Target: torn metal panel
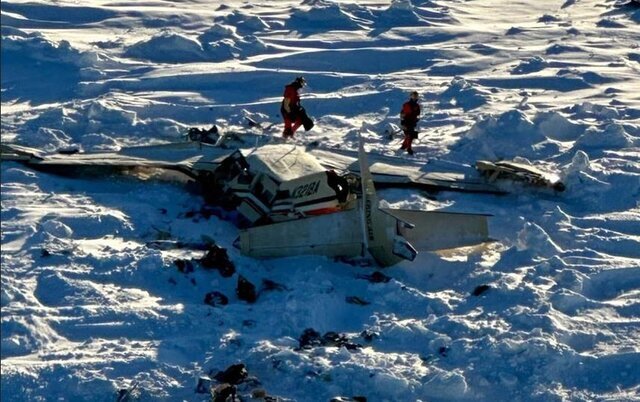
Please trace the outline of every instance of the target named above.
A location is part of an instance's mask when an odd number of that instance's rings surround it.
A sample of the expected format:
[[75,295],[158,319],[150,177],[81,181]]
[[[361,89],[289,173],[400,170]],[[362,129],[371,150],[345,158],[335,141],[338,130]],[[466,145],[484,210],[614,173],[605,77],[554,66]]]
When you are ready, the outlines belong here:
[[478,160],[475,165],[476,169],[485,177],[489,183],[493,183],[499,179],[506,179],[525,182],[537,186],[550,188],[556,191],[561,192],[565,190],[565,186],[560,180],[558,175],[547,173],[539,169],[534,166],[514,161],[498,161],[494,162],[482,160]]

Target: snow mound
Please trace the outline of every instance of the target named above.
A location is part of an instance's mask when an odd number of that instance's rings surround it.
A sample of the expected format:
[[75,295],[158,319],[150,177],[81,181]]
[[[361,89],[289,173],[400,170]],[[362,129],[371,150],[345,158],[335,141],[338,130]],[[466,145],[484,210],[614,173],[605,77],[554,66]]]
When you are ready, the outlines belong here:
[[155,62],[168,63],[179,63],[203,61],[207,59],[207,55],[199,42],[185,35],[166,31],[153,36],[149,39],[143,40],[132,45],[127,48],[123,54],[127,57],[141,59]]
[[618,110],[613,107],[602,105],[594,104],[590,102],[586,102],[574,105],[567,110],[570,113],[577,118],[584,118],[582,119],[593,118],[599,120],[609,121],[612,119],[616,119],[620,117]]
[[615,123],[611,123],[603,130],[596,127],[591,127],[584,132],[576,141],[574,145],[574,149],[595,149],[593,148],[608,149],[623,148],[640,145],[640,140],[631,136],[627,133],[622,125]]
[[240,47],[240,54],[242,57],[246,57],[254,55],[266,53],[269,49],[269,46],[261,39],[256,36],[252,35],[247,35],[240,41],[235,44]]
[[[476,122],[466,133],[459,143],[457,152],[461,152],[470,157],[498,159],[512,159],[519,156],[532,159],[554,155],[558,150],[558,145],[552,141],[576,141],[575,144],[579,144],[586,131],[595,130],[592,126],[588,130],[585,124],[575,123],[563,114],[555,111],[537,112],[531,119],[521,110],[517,109],[506,112],[498,116],[489,115],[480,117]],[[616,143],[620,141],[610,140]]]
[[[103,97],[73,104],[74,109],[63,107],[57,107],[41,111],[21,128],[18,135],[22,144],[34,147],[43,142],[49,143],[48,150],[54,150],[75,143],[79,143],[91,149],[95,146],[101,150],[112,149],[120,145],[119,138],[132,134],[138,137],[148,137],[156,139],[182,139],[186,131],[186,125],[167,118],[151,118],[143,120],[138,118],[136,111],[126,109],[131,105],[111,97]],[[57,130],[42,136],[35,134],[42,127],[53,130]],[[59,131],[65,132],[64,137]],[[58,139],[52,138],[54,134]],[[89,135],[87,139],[83,137]]]
[[297,9],[286,22],[287,28],[300,32],[304,32],[310,29],[317,31],[350,30],[359,29],[360,25],[355,19],[355,17],[343,9],[337,4],[319,0],[312,3],[310,9]]
[[[310,350],[295,350],[283,339],[276,342],[259,341],[251,350],[249,360],[254,368],[265,374],[261,379],[274,384],[278,384],[278,388],[269,391],[277,393],[285,390],[297,400],[308,400],[308,395],[299,385],[291,374],[295,372],[306,372],[311,381],[322,381],[328,385],[317,389],[312,400],[331,400],[339,390],[331,385],[348,381],[350,385],[350,393],[354,395],[375,395],[382,400],[400,400],[409,399],[414,400],[431,394],[421,385],[425,380],[444,388],[448,383],[447,395],[461,396],[467,386],[460,379],[450,375],[443,370],[430,374],[417,355],[397,353],[382,353],[371,347],[367,347],[361,351],[349,351],[344,347],[320,347]],[[276,370],[268,369],[275,366]]]
[[1,351],[1,355],[3,359],[8,357],[26,355],[33,352],[39,345],[38,340],[34,337],[28,324],[20,320],[12,319],[14,320],[3,320],[2,325],[2,337],[0,349]]
[[558,16],[547,14],[545,14],[538,19],[538,22],[543,23],[551,23],[563,21]]
[[12,54],[20,54],[20,57],[29,57],[36,60],[71,64],[77,67],[84,67],[92,64],[91,62],[96,59],[94,55],[82,52],[72,47],[68,41],[63,40],[58,42],[47,39],[44,35],[38,32],[27,34],[17,29],[12,29],[10,35],[5,36],[3,31],[2,42],[2,53],[5,58],[5,52]]
[[74,109],[63,107],[54,107],[42,110],[27,122],[27,126],[22,130],[36,130],[40,127],[50,127],[62,130],[73,136],[78,127],[78,121],[81,117],[81,113]]
[[396,27],[423,26],[428,25],[430,23],[418,15],[416,7],[412,4],[411,0],[393,0],[388,8],[377,13],[377,17],[374,23],[374,27],[378,29],[390,29]]
[[598,28],[599,27],[606,28],[625,28],[626,26],[622,23],[610,18],[605,18],[601,20],[597,23]]
[[[39,33],[27,34],[17,29],[4,30],[1,45],[2,71],[13,70],[13,74],[2,74],[2,100],[28,100],[35,104],[50,103],[73,98],[75,92],[80,81],[89,77],[102,75],[100,70],[106,68],[122,68],[121,63],[117,62],[101,53],[90,51],[81,51],[75,48],[66,40],[54,41]],[[5,32],[11,33],[5,36]]]
[[464,399],[468,389],[466,380],[463,374],[457,370],[450,371],[442,370],[437,370],[433,374],[426,376],[423,380],[425,381],[422,386],[422,392],[426,397],[431,398],[438,399],[442,398],[446,399],[457,400]]
[[571,162],[563,168],[560,175],[565,186],[569,197],[580,199],[584,202],[597,202],[601,197],[605,197],[611,189],[611,184],[602,180],[597,177],[598,173],[591,165],[589,156],[584,151],[577,151],[574,155]]
[[209,59],[213,61],[223,61],[232,59],[239,56],[240,50],[236,45],[236,41],[241,40],[241,36],[237,35],[233,29],[224,25],[216,24],[197,37],[201,43],[202,47],[206,52]]
[[11,293],[4,287],[3,286],[0,290],[0,305],[1,307],[5,307],[11,303],[15,298],[12,293]]
[[111,131],[116,131],[121,128],[128,128],[136,125],[138,121],[136,112],[126,110],[117,103],[109,100],[100,99],[95,101],[91,101],[86,111],[87,124],[86,129],[95,132],[99,132],[104,129],[108,129]]
[[240,40],[241,36],[236,34],[235,30],[228,26],[222,25],[220,24],[216,24],[211,27],[198,36],[197,38],[203,45],[207,43],[214,42],[225,39]]
[[566,176],[580,172],[588,172],[592,170],[590,162],[589,157],[586,153],[582,151],[577,151],[574,155],[571,162],[564,170],[564,174],[566,178]]
[[241,48],[237,47],[235,40],[230,39],[223,39],[221,40],[215,41],[204,44],[204,49],[205,47],[208,56],[211,61],[224,61],[240,57]]
[[41,223],[41,233],[46,236],[47,235],[54,237],[60,238],[71,237],[73,233],[72,229],[60,221],[53,219]]
[[583,133],[586,128],[585,125],[574,123],[562,114],[558,112],[550,111],[552,112],[541,112],[537,113],[533,120],[536,125],[539,132],[545,137],[561,141],[575,140]]
[[61,130],[47,127],[39,127],[36,131],[29,130],[18,134],[17,138],[21,144],[51,152],[69,146],[72,142],[71,137]]
[[540,71],[544,69],[548,66],[548,62],[543,58],[539,56],[534,57],[523,61],[519,64],[512,70],[512,74],[527,74],[536,72]]
[[253,34],[257,32],[267,31],[271,28],[270,25],[258,16],[247,14],[236,10],[233,12],[224,16],[217,17],[213,20],[215,22],[235,27],[238,33],[242,35],[249,34]]
[[488,93],[479,89],[475,88],[473,84],[460,77],[454,77],[451,81],[447,89],[439,95],[439,103],[443,106],[449,106],[460,107],[467,111],[481,106],[487,103]]
[[501,159],[511,159],[516,156],[530,157],[536,154],[532,146],[547,139],[539,133],[532,121],[520,110],[511,110],[497,117],[491,116],[481,116],[480,120],[476,122],[460,141],[455,152],[463,154],[467,160],[488,158],[492,160]]
[[31,170],[14,168],[10,168],[3,172],[2,178],[6,183],[17,182],[33,184],[38,181],[38,175]]
[[198,36],[198,38],[209,59],[213,61],[222,61],[264,53],[268,50],[268,46],[260,39],[254,35],[239,36],[234,30],[229,27],[217,24],[207,30]]
[[545,50],[545,54],[550,55],[557,55],[565,53],[574,53],[585,52],[582,48],[575,46],[566,45],[558,44],[557,43],[550,46]]
[[97,133],[90,133],[83,136],[80,143],[84,151],[116,151],[120,149],[120,146],[118,142],[112,138],[106,135]]
[[519,250],[534,250],[537,255],[541,257],[545,257],[549,258],[563,252],[563,250],[556,244],[545,230],[538,225],[532,222],[526,222],[522,230],[518,234],[517,246]]
[[526,32],[526,30],[522,28],[518,27],[511,27],[504,33],[509,36],[513,35],[517,35]]

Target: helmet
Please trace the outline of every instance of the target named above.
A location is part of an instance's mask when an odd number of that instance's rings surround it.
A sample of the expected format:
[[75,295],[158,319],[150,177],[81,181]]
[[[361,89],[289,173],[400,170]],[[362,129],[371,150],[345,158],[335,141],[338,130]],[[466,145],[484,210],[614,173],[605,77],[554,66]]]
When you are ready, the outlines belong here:
[[301,86],[299,87],[304,87],[306,85],[306,81],[304,77],[303,76],[299,76],[295,78],[294,82],[299,84]]
[[411,98],[412,97],[418,98],[419,97],[419,93],[416,91],[412,91],[410,94]]

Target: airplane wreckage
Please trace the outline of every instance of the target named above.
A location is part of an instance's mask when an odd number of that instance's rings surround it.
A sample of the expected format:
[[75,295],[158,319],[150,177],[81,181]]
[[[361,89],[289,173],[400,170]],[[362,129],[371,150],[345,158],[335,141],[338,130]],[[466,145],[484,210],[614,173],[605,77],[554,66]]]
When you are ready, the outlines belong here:
[[[367,155],[361,139],[358,152],[282,143],[257,144],[270,136],[250,134],[216,135],[216,140],[204,142],[190,129],[190,142],[124,148],[116,152],[71,152],[43,153],[34,149],[13,145],[2,145],[2,160],[19,162],[37,170],[54,173],[133,171],[144,169],[159,169],[181,173],[198,184],[207,202],[237,210],[245,221],[236,244],[244,255],[260,258],[313,254],[334,257],[356,258],[369,255],[381,266],[389,266],[404,260],[413,260],[419,251],[432,251],[473,245],[489,241],[488,214],[478,214],[379,208],[375,188],[399,187],[423,189],[429,191],[455,191],[496,194],[506,193],[492,183],[500,175],[511,175],[515,179],[559,189],[561,185],[544,179],[541,172],[523,165],[500,166],[483,160],[477,168],[486,178],[424,168],[429,165],[381,155]],[[256,146],[243,149],[253,138]]]

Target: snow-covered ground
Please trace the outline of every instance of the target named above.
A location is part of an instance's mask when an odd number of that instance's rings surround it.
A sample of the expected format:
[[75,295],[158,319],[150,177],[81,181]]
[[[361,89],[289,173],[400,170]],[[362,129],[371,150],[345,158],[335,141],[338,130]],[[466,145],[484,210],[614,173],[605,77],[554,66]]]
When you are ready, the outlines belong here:
[[[244,399],[265,394],[285,400],[316,401],[363,396],[369,401],[530,400],[640,400],[640,3],[607,0],[525,1],[473,0],[305,1],[79,1],[2,0],[2,141],[48,150],[75,147],[88,151],[134,145],[183,141],[186,127],[218,125],[228,130],[241,128],[245,116],[277,124],[267,135],[280,136],[279,107],[283,86],[300,74],[308,80],[302,102],[318,124],[311,132],[297,134],[296,142],[355,149],[360,132],[370,152],[395,155],[400,144],[379,134],[390,123],[398,124],[399,107],[413,89],[420,91],[423,110],[416,158],[435,163],[472,164],[478,159],[523,158],[561,176],[568,189],[558,194],[515,185],[508,196],[432,194],[406,190],[380,191],[385,203],[398,207],[490,213],[493,243],[470,249],[426,254],[383,271],[391,280],[375,283],[366,279],[377,268],[355,266],[315,256],[258,261],[241,255],[232,245],[239,232],[232,223],[202,212],[203,200],[178,184],[122,177],[62,177],[36,172],[14,163],[2,163],[1,401],[73,400],[94,401],[135,400],[206,401],[210,395],[196,392],[198,381],[240,362],[251,376],[237,387]],[[195,264],[194,272],[181,273],[173,261],[202,257],[203,251],[188,248],[163,250],[148,246],[155,239],[199,242],[206,235],[227,249],[238,273],[229,278]],[[340,340],[300,349],[300,338],[307,329],[345,335]],[[239,274],[263,290],[253,305],[237,298],[235,290]],[[229,303],[214,307],[204,303],[205,295],[214,290],[228,296]],[[199,381],[205,390],[219,381]]]

